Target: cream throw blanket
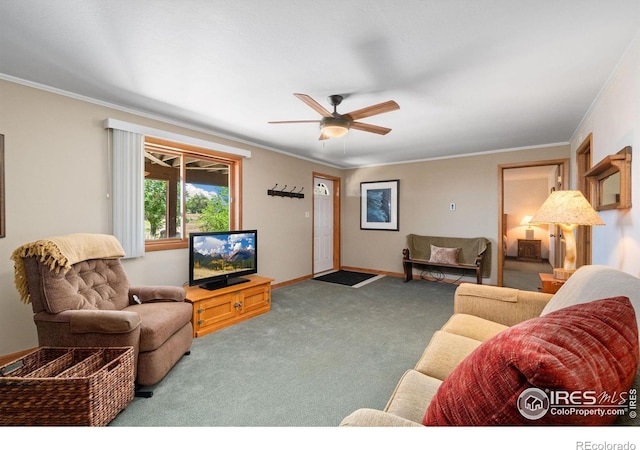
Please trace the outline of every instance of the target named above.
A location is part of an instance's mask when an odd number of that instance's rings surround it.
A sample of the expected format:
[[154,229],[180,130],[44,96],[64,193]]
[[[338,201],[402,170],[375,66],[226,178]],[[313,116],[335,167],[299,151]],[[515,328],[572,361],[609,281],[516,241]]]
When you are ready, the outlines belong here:
[[58,272],[62,269],[65,273],[75,264],[82,261],[94,259],[111,259],[125,257],[124,251],[118,240],[113,235],[100,234],[78,233],[36,241],[22,245],[13,252],[11,258],[14,262],[15,284],[23,303],[30,303],[23,258],[35,256],[52,270]]

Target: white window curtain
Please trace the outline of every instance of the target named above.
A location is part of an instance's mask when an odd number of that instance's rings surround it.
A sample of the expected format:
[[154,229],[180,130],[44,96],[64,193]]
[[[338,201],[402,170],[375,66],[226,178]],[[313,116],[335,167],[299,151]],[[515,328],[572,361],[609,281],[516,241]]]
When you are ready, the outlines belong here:
[[125,258],[133,258],[143,256],[145,248],[144,227],[144,180],[143,176],[144,158],[143,153],[144,135],[117,129],[112,129],[112,149],[111,147],[113,176],[112,176],[113,234],[120,242],[125,252]]

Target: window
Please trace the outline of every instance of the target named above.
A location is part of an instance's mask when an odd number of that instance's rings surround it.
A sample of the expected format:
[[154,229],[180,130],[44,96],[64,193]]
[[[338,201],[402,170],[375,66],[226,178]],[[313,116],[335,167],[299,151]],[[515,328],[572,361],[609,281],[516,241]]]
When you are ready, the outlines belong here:
[[321,182],[319,182],[315,185],[314,190],[314,194],[320,196],[329,196],[330,194],[329,190],[326,184]]
[[175,248],[183,248],[188,246],[188,233],[202,231],[222,231],[236,229],[241,226],[240,220],[241,203],[235,200],[240,198],[240,184],[241,158],[195,147],[147,137],[144,144],[144,203],[145,247],[147,251]]

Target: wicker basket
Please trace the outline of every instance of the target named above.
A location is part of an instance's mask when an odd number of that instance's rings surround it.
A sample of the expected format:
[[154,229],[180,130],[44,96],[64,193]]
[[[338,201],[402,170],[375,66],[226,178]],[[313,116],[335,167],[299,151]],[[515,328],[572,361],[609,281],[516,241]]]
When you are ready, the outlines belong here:
[[132,401],[134,394],[134,354],[133,347],[97,348],[68,348],[40,347],[32,352],[0,368],[0,425],[48,425],[103,426],[107,424]]

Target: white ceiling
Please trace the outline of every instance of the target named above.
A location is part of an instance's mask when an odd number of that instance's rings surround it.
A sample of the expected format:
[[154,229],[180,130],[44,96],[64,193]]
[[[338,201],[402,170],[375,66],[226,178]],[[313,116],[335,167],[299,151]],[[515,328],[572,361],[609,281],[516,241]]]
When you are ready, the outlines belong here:
[[[0,5],[0,75],[4,79],[35,83],[211,132],[342,167],[390,163],[567,142],[640,28],[640,0],[217,0],[1,0]],[[338,110],[341,114],[393,98],[401,109],[360,121],[394,129],[384,136],[353,130],[345,137],[320,142],[317,124],[267,124],[276,120],[320,119],[318,114],[292,95],[296,92],[308,94],[330,110],[326,97],[334,93],[347,96]]]

